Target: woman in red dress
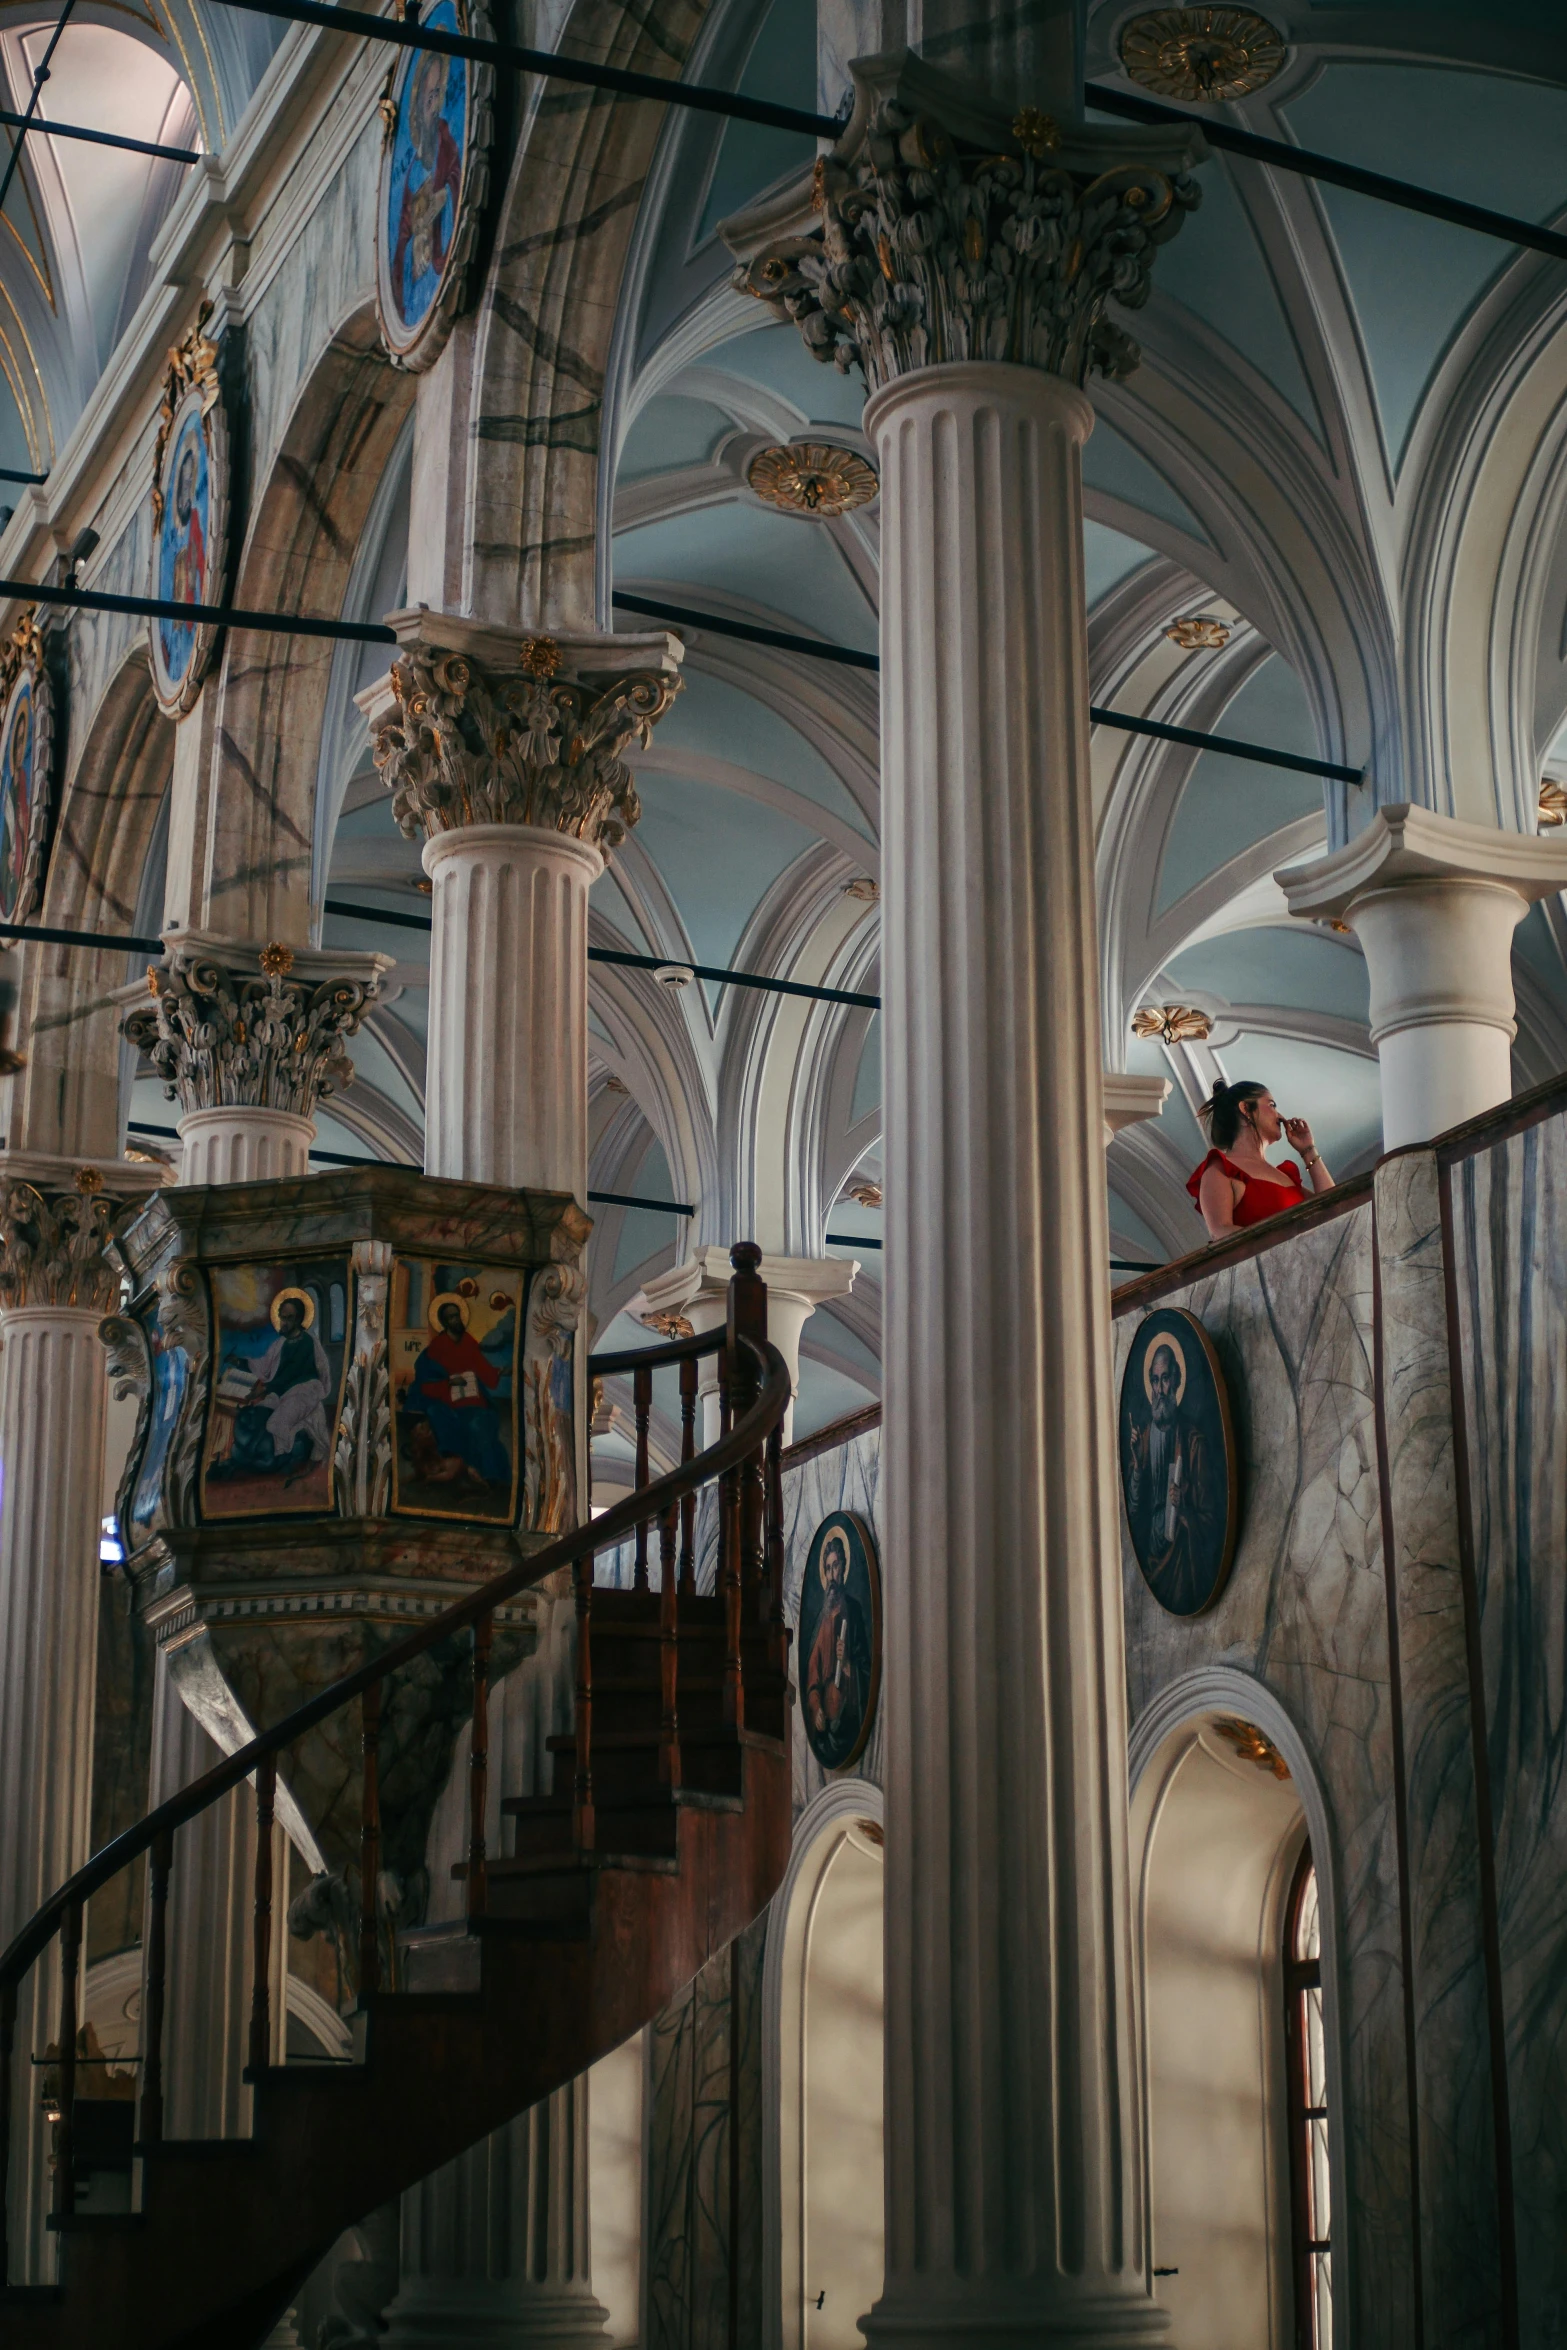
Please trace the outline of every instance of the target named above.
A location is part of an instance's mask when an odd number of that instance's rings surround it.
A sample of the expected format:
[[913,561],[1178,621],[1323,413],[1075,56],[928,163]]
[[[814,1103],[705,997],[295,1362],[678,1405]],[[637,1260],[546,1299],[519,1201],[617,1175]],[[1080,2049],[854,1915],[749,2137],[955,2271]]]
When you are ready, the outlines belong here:
[[[1281,1118],[1272,1094],[1258,1082],[1216,1083],[1201,1112],[1214,1146],[1186,1185],[1212,1237],[1218,1238],[1261,1221],[1332,1187],[1333,1180],[1304,1118]],[[1300,1165],[1289,1159],[1275,1166],[1264,1153],[1284,1137],[1302,1153],[1310,1184],[1309,1192]]]

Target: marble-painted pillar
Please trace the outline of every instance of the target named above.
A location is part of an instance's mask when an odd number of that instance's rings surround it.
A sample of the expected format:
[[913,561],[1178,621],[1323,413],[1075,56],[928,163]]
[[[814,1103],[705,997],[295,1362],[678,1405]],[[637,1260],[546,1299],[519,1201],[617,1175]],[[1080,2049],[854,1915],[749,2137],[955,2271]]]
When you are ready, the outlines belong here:
[[[118,1297],[120,1278],[111,1236],[116,1215],[162,1183],[160,1170],[12,1152],[0,1156],[0,1777],[5,1817],[0,1842],[0,1948],[89,1855],[94,1703],[99,1609],[99,1542],[107,1381],[99,1324]],[[26,2058],[58,2036],[59,1979],[56,1944],[23,1984],[18,2016],[9,2213],[12,2282],[44,2282],[53,2274],[53,2246],[45,2228],[51,2193],[46,2132]]]
[[[789,1365],[792,1398],[783,1425],[783,1443],[791,1442],[794,1404],[799,1389],[801,1336],[806,1322],[819,1305],[850,1294],[860,1265],[852,1258],[804,1258],[764,1254],[759,1269],[768,1289],[768,1334]],[[700,1335],[725,1324],[731,1268],[728,1249],[710,1244],[699,1248],[690,1259],[649,1280],[642,1293],[642,1319],[662,1333]],[[700,1364],[698,1392],[703,1404],[703,1444],[718,1441],[721,1409],[716,1357],[708,1357]]]
[[1510,1048],[1516,1029],[1511,963],[1513,932],[1535,901],[1567,888],[1567,844],[1456,821],[1413,804],[1384,805],[1345,848],[1278,871],[1291,913],[1305,920],[1345,923],[1361,941],[1370,980],[1371,1035],[1380,1057],[1385,1150],[1425,1140],[1509,1098],[1512,1089]]
[[378,953],[318,953],[276,942],[251,948],[200,933],[169,933],[165,960],[149,968],[146,997],[136,995],[122,1025],[126,1037],[149,1058],[179,1110],[183,1182],[189,1184],[267,1180],[306,1174],[316,1133],[313,1113],[319,1099],[352,1082],[353,1065],[344,1047],[373,1001],[391,958]]
[[402,2206],[400,2287],[387,2312],[387,2350],[450,2350],[455,2343],[495,2343],[498,2350],[519,2350],[522,2343],[550,2344],[553,2350],[583,2350],[606,2343],[605,2312],[592,2294],[588,2210],[588,2079],[584,2074],[407,2191]]
[[1061,88],[1055,118],[1011,115],[907,56],[859,64],[855,123],[817,172],[819,249],[729,222],[747,290],[795,318],[813,352],[860,365],[872,394],[864,418],[881,469],[886,1381],[882,1464],[886,1539],[886,2279],[864,2329],[877,2348],[1150,2344],[1167,2330],[1150,2292],[1127,1833],[1126,1708],[1110,1336],[1082,535],[1081,451],[1094,419],[1082,387],[1091,365],[1129,373],[1137,351],[1104,310],[1108,291],[1141,299],[1157,245],[1197,197],[1181,174],[1201,139],[1073,128],[1074,90]]
[[389,674],[358,697],[404,836],[424,838],[424,863],[433,883],[425,1167],[431,1174],[585,1195],[587,1180],[587,940],[589,887],[641,811],[623,752],[645,742],[678,689],[678,641],[666,635],[533,637],[419,609],[390,616],[401,648]]

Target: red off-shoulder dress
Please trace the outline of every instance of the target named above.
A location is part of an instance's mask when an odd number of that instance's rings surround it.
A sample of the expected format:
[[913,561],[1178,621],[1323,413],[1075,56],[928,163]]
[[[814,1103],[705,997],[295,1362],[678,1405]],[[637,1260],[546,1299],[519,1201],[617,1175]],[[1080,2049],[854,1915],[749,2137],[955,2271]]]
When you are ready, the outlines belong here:
[[1256,1177],[1215,1147],[1189,1179],[1186,1187],[1200,1213],[1200,1185],[1209,1167],[1217,1166],[1244,1186],[1243,1195],[1232,1211],[1236,1228],[1252,1226],[1284,1210],[1300,1204],[1312,1195],[1305,1188],[1301,1167],[1291,1159],[1278,1164],[1278,1174],[1290,1179],[1286,1182],[1272,1182]]

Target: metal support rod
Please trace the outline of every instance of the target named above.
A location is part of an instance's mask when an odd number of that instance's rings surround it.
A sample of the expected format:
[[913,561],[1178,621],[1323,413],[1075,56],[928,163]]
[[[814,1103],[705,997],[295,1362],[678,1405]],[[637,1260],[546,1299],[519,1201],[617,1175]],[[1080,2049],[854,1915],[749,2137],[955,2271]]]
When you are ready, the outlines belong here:
[[168,1892],[173,1856],[173,1831],[165,1831],[155,1838],[149,1856],[147,1941],[144,1982],[142,2033],[141,2098],[138,2125],[141,2143],[156,2146],[163,2138],[164,2099],[162,2059],[167,1969],[167,1920]]
[[345,642],[397,644],[395,632],[380,624],[351,622],[312,616],[271,614],[240,608],[105,593],[78,587],[57,586],[19,579],[0,579],[0,598],[16,598],[73,609],[135,617],[166,618],[191,626],[206,625],[275,634],[311,636]]
[[[1090,704],[1090,722],[1121,731],[1222,753],[1249,761],[1360,786],[1364,781],[1364,770]],[[615,591],[612,605],[680,625],[875,672],[880,668],[879,656],[778,630],[763,629],[666,601]]]
[[253,1921],[253,1977],[249,2040],[249,2070],[254,2074],[267,2069],[271,2054],[270,1972],[273,1887],[273,1830],[277,1768],[275,1755],[267,1755],[258,1766],[256,1776],[257,1839]]
[[362,1694],[362,1753],[361,1890],[359,1946],[359,1997],[361,2008],[379,1987],[379,1962],[377,1900],[381,1833],[378,1779],[378,1753],[382,1689],[380,1683],[372,1683]]
[[[190,166],[202,159],[199,152],[40,117],[31,118],[0,107],[0,124],[27,129],[34,136],[75,140],[129,151]],[[40,481],[42,476],[16,477]]]
[[83,1912],[79,1899],[68,1906],[61,1926],[60,1947],[62,1975],[59,2042],[59,2115],[55,2138],[55,2213],[60,2216],[69,2216],[75,2211],[75,2117],[79,1974]]
[[476,1620],[473,1636],[473,1701],[470,1761],[470,1828],[466,1895],[469,1921],[482,1917],[487,1907],[487,1854],[486,1823],[489,1749],[488,1678],[494,1623],[492,1613]]
[[44,85],[50,77],[51,59],[73,11],[76,0],[65,0],[40,63],[33,70],[31,91],[26,109],[6,163],[4,175],[0,179],[0,213],[4,204],[21,158],[24,141],[33,122]]

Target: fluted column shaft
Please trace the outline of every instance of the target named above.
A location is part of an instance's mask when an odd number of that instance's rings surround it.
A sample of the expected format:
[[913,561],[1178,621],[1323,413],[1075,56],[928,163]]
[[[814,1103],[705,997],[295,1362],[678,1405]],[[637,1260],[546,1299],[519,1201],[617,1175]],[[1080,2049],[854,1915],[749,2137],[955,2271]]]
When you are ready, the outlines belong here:
[[[4,1823],[0,1838],[0,1948],[7,1942],[88,1856],[98,1615],[98,1543],[107,1381],[97,1306],[28,1305],[0,1313],[0,1786],[4,1791]],[[40,2281],[53,2274],[53,2251],[44,2229],[51,2197],[47,2135],[28,2058],[59,2036],[58,1944],[23,1984],[16,2030],[10,2210],[11,2282]]]
[[584,1200],[587,1186],[587,892],[605,865],[599,849],[551,828],[496,823],[440,833],[426,842],[422,859],[433,882],[426,1165],[432,1175],[569,1193]]
[[873,2343],[1117,2343],[1158,2339],[1166,2322],[1148,2298],[1128,1884],[1126,1728],[1109,1351],[1107,1234],[1092,859],[1080,454],[1093,414],[1081,392],[1032,367],[961,363],[907,373],[876,394],[865,413],[881,459],[887,1313],[884,1487],[887,1517],[887,2278],[869,2329]]
[[181,1180],[189,1185],[277,1179],[307,1174],[317,1130],[313,1119],[273,1109],[237,1107],[190,1111],[179,1119],[182,1147]]
[[402,2199],[401,2286],[388,2311],[388,2350],[447,2350],[455,2342],[547,2343],[559,2350],[582,2350],[605,2341],[605,2311],[592,2294],[588,2215],[588,2080],[581,2076],[409,2190]]

